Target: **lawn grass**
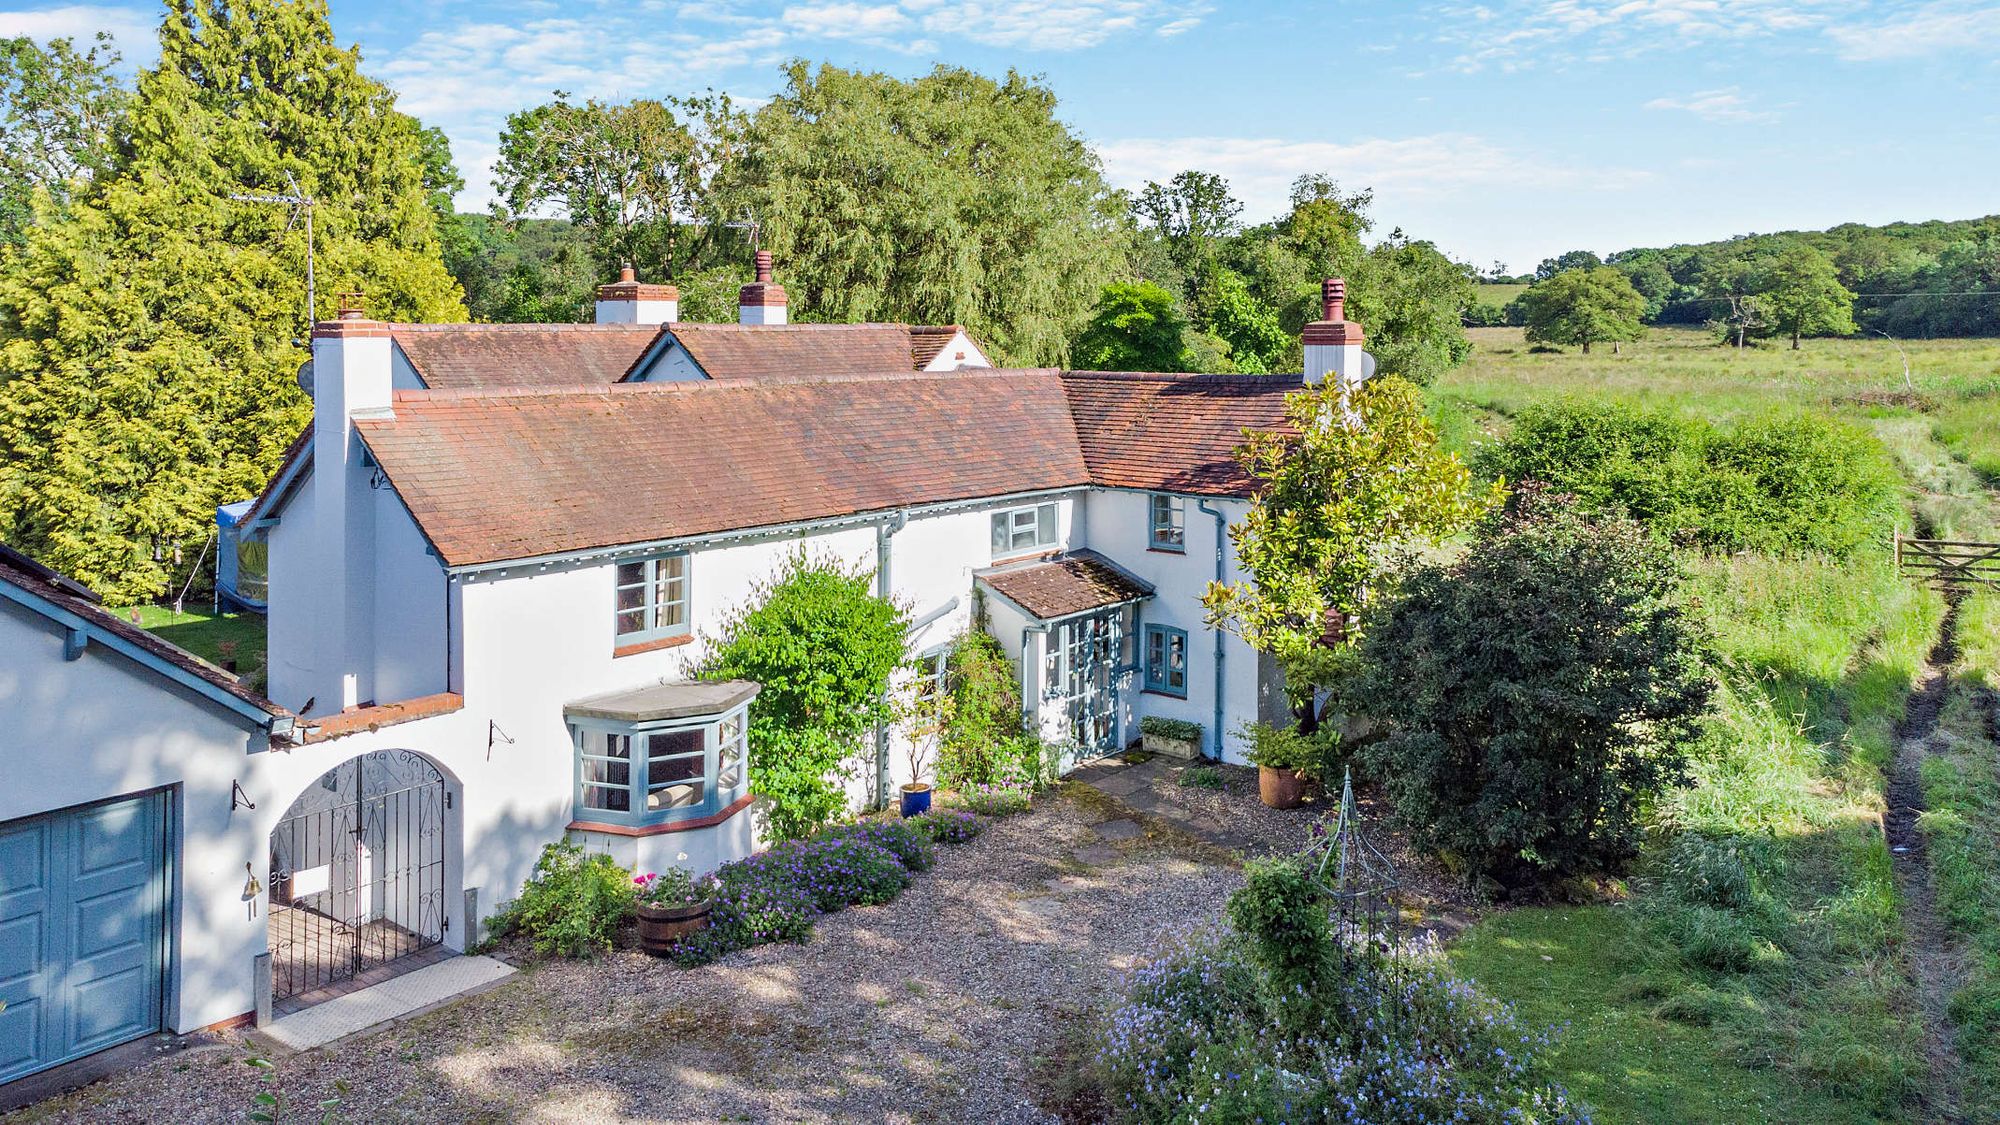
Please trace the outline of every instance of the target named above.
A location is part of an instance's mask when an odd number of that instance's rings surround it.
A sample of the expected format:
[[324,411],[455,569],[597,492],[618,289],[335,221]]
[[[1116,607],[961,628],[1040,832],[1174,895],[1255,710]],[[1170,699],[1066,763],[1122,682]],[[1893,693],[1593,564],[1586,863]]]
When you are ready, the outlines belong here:
[[[1897,1119],[1909,1115],[1926,1074],[1900,953],[1900,903],[1880,825],[1885,779],[1905,703],[1944,614],[1942,599],[1895,574],[1885,542],[1846,559],[1690,556],[1692,603],[1712,628],[1723,658],[1717,716],[1697,758],[1696,783],[1656,808],[1647,849],[1623,906],[1508,912],[1473,927],[1451,952],[1458,968],[1536,1019],[1571,1025],[1559,1055],[1576,1091],[1608,1121]],[[1964,434],[1939,421],[1970,417],[2000,368],[2000,340],[1908,343],[1916,394],[1904,393],[1901,358],[1887,341],[1809,341],[1805,350],[1717,348],[1705,333],[1659,329],[1620,355],[1528,353],[1517,330],[1479,329],[1472,361],[1435,388],[1433,414],[1454,449],[1472,449],[1526,405],[1560,396],[1609,397],[1723,421],[1777,407],[1803,407],[1863,424],[1885,443],[1912,484],[1910,527],[1960,535],[1991,528],[1992,500],[1970,459],[1988,437],[1967,422]],[[1738,870],[1747,889],[1737,901],[1705,901],[1684,872],[1688,853]]]
[[266,663],[266,624],[264,616],[247,612],[215,614],[203,606],[176,613],[170,606],[142,605],[110,611],[129,622],[137,613],[137,622],[141,627],[213,664],[225,667],[232,658],[240,674],[260,679]]
[[1590,907],[1516,909],[1482,924],[1452,944],[1449,955],[1456,971],[1477,980],[1488,991],[1511,999],[1526,1022],[1560,1028],[1554,1059],[1572,1093],[1591,1105],[1599,1122],[1665,1123],[1775,1121],[1847,1122],[1872,1119],[1852,1105],[1828,1101],[1775,1069],[1745,1067],[1717,1052],[1708,1029],[1652,1015],[1651,1005],[1626,998],[1632,973],[1641,965],[1633,953],[1649,939],[1624,908]]

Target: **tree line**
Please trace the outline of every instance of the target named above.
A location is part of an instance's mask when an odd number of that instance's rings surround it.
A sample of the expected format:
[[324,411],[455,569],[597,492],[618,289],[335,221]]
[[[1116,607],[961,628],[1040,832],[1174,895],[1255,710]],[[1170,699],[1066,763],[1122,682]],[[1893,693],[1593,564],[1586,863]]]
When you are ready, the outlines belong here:
[[[465,184],[442,133],[397,110],[394,92],[365,74],[358,49],[336,43],[323,0],[174,0],[161,17],[159,63],[124,82],[110,42],[0,40],[0,538],[124,602],[159,596],[207,573],[215,507],[259,492],[312,412],[297,380],[311,322],[334,315],[341,292],[362,291],[370,315],[403,320],[571,321],[588,319],[593,288],[630,262],[644,279],[676,283],[687,319],[730,320],[755,247],[775,252],[796,320],[963,323],[1004,363],[1235,372],[1299,370],[1299,326],[1315,316],[1318,279],[1342,274],[1384,369],[1424,381],[1465,357],[1461,312],[1472,300],[1474,271],[1398,230],[1370,242],[1369,192],[1344,192],[1327,176],[1302,177],[1283,216],[1250,225],[1221,177],[1193,170],[1130,193],[1110,187],[1095,151],[1059,118],[1056,94],[1038,80],[941,66],[911,80],[797,61],[784,67],[780,92],[752,112],[713,92],[611,103],[563,94],[510,116],[501,138],[490,214],[457,213],[452,198]],[[309,308],[305,281],[309,250],[318,284]]]
[[[1614,289],[1621,310],[1637,298],[1637,318],[1641,324],[1707,326],[1734,344],[1768,337],[1835,336],[1874,332],[1904,339],[2000,335],[2000,214],[1972,220],[1871,225],[1845,224],[1825,230],[1749,235],[1709,243],[1623,250],[1603,258],[1589,250],[1575,250],[1544,260],[1532,274],[1508,277],[1499,266],[1481,280],[1539,287],[1563,274],[1595,275],[1597,290]],[[1529,324],[1539,302],[1573,304],[1573,291],[1531,298],[1525,293],[1504,307],[1479,303],[1467,310],[1468,325]],[[1595,307],[1602,312],[1609,294],[1600,291]],[[1630,286],[1629,295],[1611,279],[1612,273]]]

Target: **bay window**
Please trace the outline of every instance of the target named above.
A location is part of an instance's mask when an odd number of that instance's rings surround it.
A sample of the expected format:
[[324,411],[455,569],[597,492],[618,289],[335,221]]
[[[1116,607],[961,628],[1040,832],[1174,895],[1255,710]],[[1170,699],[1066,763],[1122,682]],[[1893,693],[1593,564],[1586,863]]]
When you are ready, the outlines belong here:
[[722,814],[747,795],[747,707],[758,685],[739,681],[661,684],[572,704],[565,710],[573,733],[577,765],[574,817],[577,821],[639,827],[663,825]]

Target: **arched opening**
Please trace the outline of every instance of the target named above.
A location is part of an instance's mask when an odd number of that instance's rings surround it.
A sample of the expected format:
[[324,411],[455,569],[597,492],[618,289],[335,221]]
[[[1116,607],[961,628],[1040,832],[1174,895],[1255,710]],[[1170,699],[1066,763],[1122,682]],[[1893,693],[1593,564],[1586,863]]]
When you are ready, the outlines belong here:
[[444,955],[454,889],[449,886],[457,827],[446,777],[432,761],[412,750],[387,750],[359,755],[325,772],[294,801],[274,827],[270,839],[268,932],[273,1006],[298,1008],[343,985],[368,983]]

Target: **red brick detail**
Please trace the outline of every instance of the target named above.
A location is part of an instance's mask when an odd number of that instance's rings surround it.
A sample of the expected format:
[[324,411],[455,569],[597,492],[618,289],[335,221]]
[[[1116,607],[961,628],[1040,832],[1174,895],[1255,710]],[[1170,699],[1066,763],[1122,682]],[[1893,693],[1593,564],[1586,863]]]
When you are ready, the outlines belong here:
[[643,826],[619,825],[575,820],[566,825],[569,831],[587,831],[619,836],[640,838],[702,829],[722,823],[752,805],[756,799],[754,795],[746,794],[715,814],[694,819],[666,824]]
[[302,718],[299,723],[303,731],[301,741],[306,744],[313,744],[349,735],[458,711],[464,707],[463,696],[457,693],[445,692],[389,704],[354,708],[325,719]]
[[772,282],[758,282],[744,285],[739,292],[739,305],[754,307],[781,307],[789,305],[787,295],[782,285]]
[[254,1010],[220,1020],[196,1029],[196,1033],[205,1032],[218,1032],[247,1027],[254,1025],[256,1014]]
[[615,647],[613,651],[614,658],[630,656],[680,647],[692,643],[694,637],[692,633]]
[[339,320],[318,322],[312,330],[312,339],[343,338],[386,338],[391,336],[391,326],[384,322],[354,318],[344,318]]
[[1364,341],[1363,330],[1359,324],[1346,321],[1317,321],[1306,324],[1301,335],[1305,345],[1361,345]]
[[596,299],[600,301],[643,300],[678,301],[678,288],[670,284],[650,284],[627,280],[616,283],[599,286],[596,291]]

